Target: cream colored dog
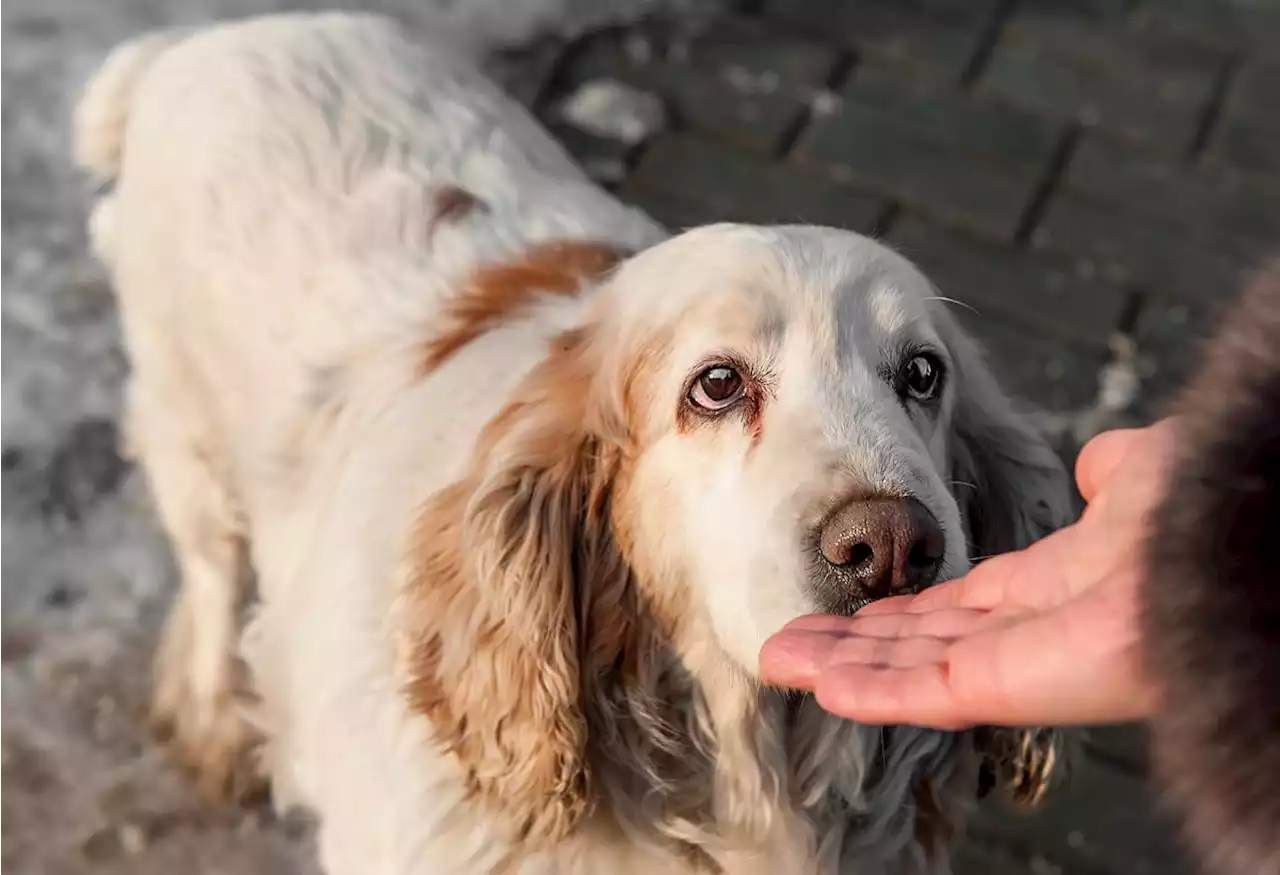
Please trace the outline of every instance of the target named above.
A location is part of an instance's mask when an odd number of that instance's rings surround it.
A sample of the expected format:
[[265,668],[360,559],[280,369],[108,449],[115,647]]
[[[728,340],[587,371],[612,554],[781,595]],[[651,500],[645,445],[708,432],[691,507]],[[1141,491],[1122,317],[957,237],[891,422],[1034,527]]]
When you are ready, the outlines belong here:
[[[110,190],[92,215],[93,244],[113,273],[133,368],[127,412],[130,444],[145,468],[183,578],[157,664],[156,712],[209,793],[242,789],[258,742],[279,803],[302,803],[320,813],[322,863],[333,873],[946,872],[945,848],[977,775],[969,734],[858,726],[827,716],[809,700],[760,687],[755,659],[765,637],[804,612],[845,610],[965,572],[971,557],[1024,545],[1066,519],[1065,475],[1053,452],[1016,415],[926,279],[902,257],[859,235],[827,228],[717,225],[674,236],[593,186],[531,118],[496,90],[448,37],[417,46],[380,18],[332,14],[270,17],[186,34],[153,34],[117,49],[88,87],[77,114],[79,160]],[[237,612],[251,566],[258,603],[244,640],[250,678],[239,677]]]

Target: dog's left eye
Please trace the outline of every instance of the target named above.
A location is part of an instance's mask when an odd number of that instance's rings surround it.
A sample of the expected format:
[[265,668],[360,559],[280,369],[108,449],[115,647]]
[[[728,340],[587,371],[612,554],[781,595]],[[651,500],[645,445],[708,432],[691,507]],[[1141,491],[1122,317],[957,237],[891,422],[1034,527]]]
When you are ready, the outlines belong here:
[[898,383],[900,393],[917,401],[930,401],[938,396],[942,384],[943,366],[938,357],[930,353],[920,353],[909,359],[903,366],[899,374]]
[[690,402],[697,407],[713,412],[725,409],[736,402],[743,396],[745,384],[739,372],[734,368],[727,365],[715,365],[706,369],[698,376],[690,390],[689,395]]

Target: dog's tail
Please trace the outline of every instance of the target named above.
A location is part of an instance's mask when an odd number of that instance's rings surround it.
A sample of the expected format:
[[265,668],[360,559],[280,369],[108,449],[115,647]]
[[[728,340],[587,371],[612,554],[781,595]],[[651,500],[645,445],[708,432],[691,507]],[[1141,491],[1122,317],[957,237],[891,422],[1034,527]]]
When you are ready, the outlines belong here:
[[137,37],[114,48],[83,89],[74,113],[73,126],[74,155],[77,163],[98,184],[112,183],[120,171],[129,116],[134,90],[149,67],[178,37],[174,32],[157,31]]
[[[83,88],[73,116],[73,148],[76,162],[98,186],[105,187],[115,182],[121,169],[131,107],[136,87],[155,60],[178,39],[178,33],[170,31],[156,31],[136,37],[115,47]],[[107,265],[113,264],[115,249],[114,240],[116,200],[113,194],[102,194],[94,205],[89,220],[89,234],[94,252]]]

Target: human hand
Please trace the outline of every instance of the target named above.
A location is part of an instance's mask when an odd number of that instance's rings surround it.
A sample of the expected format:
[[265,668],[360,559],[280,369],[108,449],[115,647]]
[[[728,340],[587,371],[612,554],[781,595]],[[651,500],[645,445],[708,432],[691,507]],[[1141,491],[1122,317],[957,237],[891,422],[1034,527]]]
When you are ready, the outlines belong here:
[[880,600],[849,617],[814,615],[798,618],[766,643],[761,654],[761,672],[768,683],[813,691],[824,709],[869,724],[913,724],[954,730],[973,725],[1057,725],[1137,719],[1149,715],[1155,696],[1141,669],[1138,650],[1138,587],[1147,516],[1161,497],[1165,472],[1172,458],[1172,423],[1165,421],[1148,428],[1103,432],[1083,448],[1076,467],[1077,482],[1088,505],[1080,520],[1025,549],[985,560],[962,578],[937,585],[919,594]]

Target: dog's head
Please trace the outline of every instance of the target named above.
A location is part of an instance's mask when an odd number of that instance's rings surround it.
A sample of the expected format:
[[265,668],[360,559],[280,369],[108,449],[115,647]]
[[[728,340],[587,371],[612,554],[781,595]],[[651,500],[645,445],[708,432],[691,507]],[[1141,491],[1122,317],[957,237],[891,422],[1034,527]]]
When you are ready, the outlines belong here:
[[852,611],[869,601],[964,573],[972,557],[1020,547],[1064,522],[1068,511],[1065,474],[1054,452],[1010,407],[978,353],[919,271],[893,251],[854,233],[811,227],[762,228],[722,225],[690,231],[627,260],[601,282],[583,326],[560,338],[481,437],[468,475],[424,508],[410,556],[411,699],[464,762],[476,793],[511,815],[530,840],[562,837],[589,807],[590,747],[594,734],[628,732],[611,719],[603,730],[590,719],[635,705],[594,706],[590,699],[620,695],[613,680],[661,674],[653,665],[664,653],[702,689],[718,680],[754,692],[758,652],[766,638],[799,614]]

